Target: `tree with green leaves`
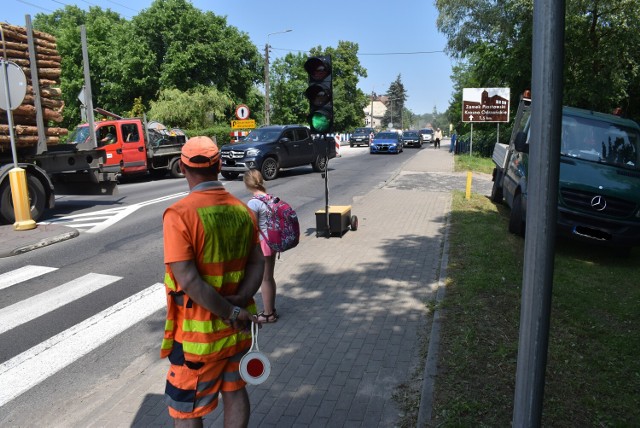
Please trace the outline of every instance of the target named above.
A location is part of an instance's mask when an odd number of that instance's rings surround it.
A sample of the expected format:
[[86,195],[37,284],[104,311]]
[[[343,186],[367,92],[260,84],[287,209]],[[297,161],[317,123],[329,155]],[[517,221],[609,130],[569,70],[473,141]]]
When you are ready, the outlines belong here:
[[131,108],[133,97],[126,106],[114,101],[114,97],[102,95],[111,93],[108,89],[112,89],[112,80],[107,69],[112,62],[119,62],[118,52],[113,46],[119,46],[116,41],[116,35],[124,33],[127,23],[117,13],[97,7],[91,7],[88,12],[82,10],[75,6],[67,6],[49,15],[39,14],[34,18],[33,23],[34,28],[54,35],[57,39],[57,46],[61,59],[61,83],[62,97],[65,103],[64,119],[63,126],[72,127],[80,122],[80,109],[77,97],[84,85],[83,62],[80,25],[85,25],[88,42],[87,46],[90,65],[92,89],[94,97],[94,106],[103,108],[110,111],[123,112],[122,107]]
[[386,93],[387,99],[387,104],[386,102],[387,109],[381,121],[382,128],[387,128],[391,123],[393,127],[400,129],[403,127],[403,119],[402,114],[407,97],[405,88],[401,80],[401,75],[398,75],[395,81],[391,83]]
[[276,124],[306,124],[306,118],[309,111],[309,105],[304,93],[307,87],[307,75],[304,69],[304,64],[307,58],[301,53],[294,54],[289,53],[283,57],[276,59],[273,63],[270,74],[271,81],[270,85],[271,123]]
[[225,17],[217,16],[211,12],[203,12],[195,7],[188,0],[155,0],[150,6],[132,19],[132,24],[136,34],[144,40],[151,50],[156,67],[159,72],[158,83],[158,90],[173,88],[185,91],[200,86],[212,86],[233,98],[235,102],[245,102],[249,97],[254,86],[262,81],[262,60],[257,48],[251,41],[248,34],[228,25]]
[[[121,18],[117,13],[92,6],[88,12],[73,6],[67,6],[49,15],[38,14],[34,20],[34,28],[53,34],[57,37],[59,51],[62,58],[62,88],[65,105],[65,126],[72,127],[80,121],[78,94],[83,86],[82,56],[79,25],[86,25],[94,106],[122,114],[131,110],[135,99],[140,97],[143,104],[148,106],[163,90],[176,89],[184,92],[203,91],[213,88],[233,101],[221,120],[226,122],[232,117],[234,104],[244,103],[255,109],[261,104],[262,98],[255,85],[262,80],[262,59],[246,33],[227,25],[226,18],[196,9],[188,0],[157,0],[130,21]],[[184,127],[185,123],[174,125]]]
[[199,87],[188,91],[183,91],[176,89],[166,89],[161,92],[157,101],[151,101],[151,107],[149,111],[149,117],[162,123],[169,127],[204,128],[226,121],[229,110],[233,108],[234,104],[230,98],[213,87]]
[[[640,118],[640,11],[637,5],[637,0],[566,0],[564,83],[564,104],[607,112],[620,105],[628,116],[636,119]],[[461,2],[456,0],[435,0],[439,12],[437,27],[447,38],[447,53],[465,63],[465,77],[478,83],[477,87],[511,87],[512,106],[516,106],[521,93],[531,85],[531,52],[533,29],[533,2],[529,0],[482,0]]]

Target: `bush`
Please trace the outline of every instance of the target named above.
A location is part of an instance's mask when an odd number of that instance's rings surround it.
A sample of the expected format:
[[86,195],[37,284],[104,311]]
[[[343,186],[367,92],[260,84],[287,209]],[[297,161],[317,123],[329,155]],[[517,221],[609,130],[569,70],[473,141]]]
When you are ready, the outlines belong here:
[[204,128],[198,128],[186,130],[185,131],[188,137],[197,136],[207,136],[211,138],[216,142],[219,147],[229,143],[231,139],[230,135],[231,129],[230,125],[215,125],[210,127]]

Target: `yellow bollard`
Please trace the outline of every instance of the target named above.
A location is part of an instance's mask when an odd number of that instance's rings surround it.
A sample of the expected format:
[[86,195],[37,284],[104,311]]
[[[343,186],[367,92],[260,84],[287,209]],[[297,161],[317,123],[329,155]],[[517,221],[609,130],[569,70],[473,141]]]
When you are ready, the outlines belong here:
[[14,230],[30,230],[36,227],[35,221],[31,219],[30,206],[26,181],[26,171],[21,168],[14,168],[9,171],[10,184],[15,217]]
[[466,191],[466,199],[469,200],[471,196],[472,175],[472,174],[469,170],[469,172],[467,172]]

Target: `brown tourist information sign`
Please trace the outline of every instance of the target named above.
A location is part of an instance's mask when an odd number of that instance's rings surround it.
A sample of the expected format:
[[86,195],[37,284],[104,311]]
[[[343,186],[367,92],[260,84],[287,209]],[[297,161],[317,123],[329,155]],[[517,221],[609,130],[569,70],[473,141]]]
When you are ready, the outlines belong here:
[[463,88],[462,115],[462,121],[474,123],[495,122],[509,122],[509,112],[510,88]]

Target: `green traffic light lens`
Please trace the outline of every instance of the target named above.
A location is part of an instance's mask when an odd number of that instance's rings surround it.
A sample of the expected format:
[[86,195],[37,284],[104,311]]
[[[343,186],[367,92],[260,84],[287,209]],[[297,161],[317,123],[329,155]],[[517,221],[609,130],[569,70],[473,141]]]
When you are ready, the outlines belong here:
[[319,113],[314,113],[311,117],[311,122],[312,128],[319,132],[328,132],[330,125],[330,121],[328,117],[323,114]]

